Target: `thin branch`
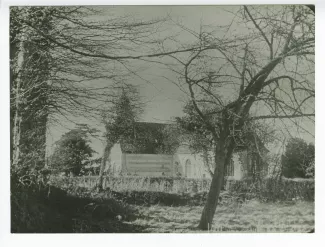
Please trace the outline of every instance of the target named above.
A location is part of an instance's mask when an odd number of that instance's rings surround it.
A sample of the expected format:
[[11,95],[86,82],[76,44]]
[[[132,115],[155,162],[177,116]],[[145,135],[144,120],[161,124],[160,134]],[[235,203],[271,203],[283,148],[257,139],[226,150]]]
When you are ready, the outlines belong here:
[[[259,31],[264,39],[268,45],[270,49],[270,60],[274,59],[273,58],[273,45],[266,36],[266,35],[261,28],[256,22],[255,20],[250,13],[247,6],[244,6],[244,8],[246,12],[250,18],[254,25]],[[273,40],[273,36],[271,39]]]
[[314,117],[315,115],[315,113],[310,113],[312,114],[301,114],[285,115],[273,115],[275,116],[269,115],[264,115],[260,116],[252,117],[247,120],[251,121],[253,120],[268,119],[280,119],[291,118],[308,117]]

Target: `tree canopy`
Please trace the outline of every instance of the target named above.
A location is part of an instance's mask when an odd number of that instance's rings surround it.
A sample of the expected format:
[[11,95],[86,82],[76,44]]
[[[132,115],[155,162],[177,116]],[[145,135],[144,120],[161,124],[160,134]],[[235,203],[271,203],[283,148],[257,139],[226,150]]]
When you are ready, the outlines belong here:
[[[202,213],[201,220],[199,225],[200,229],[209,229],[218,203],[217,199],[223,184],[225,168],[229,163],[243,129],[252,121],[276,119],[278,123],[285,123],[283,130],[290,130],[292,126],[303,128],[298,119],[303,118],[313,124],[315,113],[313,105],[315,96],[314,81],[315,29],[315,17],[313,12],[305,6],[290,5],[286,6],[241,6],[234,12],[232,21],[225,26],[201,25],[199,32],[184,27],[180,22],[179,26],[193,35],[196,41],[193,45],[196,49],[190,52],[185,56],[178,54],[171,57],[174,62],[169,67],[179,78],[172,81],[187,92],[194,109],[206,131],[210,134],[216,144],[214,148],[215,169],[206,205]],[[201,102],[206,102],[215,107],[213,111],[206,112]]]
[[298,177],[300,178],[313,177],[314,173],[313,168],[314,170],[315,154],[315,147],[312,143],[308,144],[302,139],[298,138],[293,138],[288,141],[286,147],[285,152],[282,157],[282,172],[284,176],[290,178],[294,178]]
[[[190,102],[184,119],[179,119],[179,123],[194,136],[192,146],[198,150],[212,149],[215,167],[210,188],[199,226],[202,230],[210,229],[223,182],[225,171],[234,151],[245,138],[244,132],[253,128],[263,121],[273,124],[283,124],[281,129],[288,132],[303,128],[302,119],[314,125],[315,73],[315,17],[313,8],[300,5],[279,6],[237,6],[231,9],[231,18],[227,24],[220,26],[216,24],[206,25],[201,24],[199,30],[194,30],[175,20],[172,25],[181,33],[189,35],[190,39],[184,41],[180,35],[168,36],[160,27],[161,20],[140,21],[126,16],[114,16],[106,13],[106,20],[101,19],[99,8],[67,6],[59,7],[12,7],[10,18],[10,43],[11,75],[10,79],[11,129],[11,150],[12,172],[19,172],[21,176],[30,171],[38,171],[45,161],[46,128],[51,121],[60,124],[60,119],[75,116],[97,117],[103,110],[103,106],[109,106],[104,113],[105,137],[106,144],[100,174],[101,181],[108,154],[115,143],[130,138],[134,124],[139,114],[136,91],[124,83],[130,77],[139,75],[130,67],[130,61],[143,61],[161,64],[169,69],[172,78],[162,75],[185,92]],[[72,148],[69,154],[63,149],[57,151],[58,164],[62,163],[77,174],[82,160],[91,156],[82,132],[73,130],[58,143]],[[102,87],[94,84],[95,80],[103,80],[106,84]],[[72,160],[69,164],[59,160],[65,156]],[[79,150],[74,154],[73,149]],[[288,163],[299,164],[295,161]]]
[[88,135],[95,131],[94,129],[90,129],[87,125],[78,125],[76,129],[71,130],[63,135],[60,140],[56,142],[54,152],[51,157],[50,162],[51,169],[52,169],[58,172],[72,173],[74,175],[78,175],[83,167],[92,156],[96,152],[90,147],[89,142]]

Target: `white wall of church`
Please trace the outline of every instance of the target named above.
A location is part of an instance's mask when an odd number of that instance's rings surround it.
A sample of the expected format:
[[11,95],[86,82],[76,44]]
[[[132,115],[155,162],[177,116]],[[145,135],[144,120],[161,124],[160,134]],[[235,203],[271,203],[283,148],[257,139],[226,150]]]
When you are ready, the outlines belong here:
[[[148,172],[143,171],[138,174],[144,176],[161,176],[165,175],[172,176],[178,176],[190,178],[210,178],[210,175],[204,163],[202,156],[197,154],[176,153],[176,154],[172,156],[172,172],[165,173],[157,171],[154,172],[149,169]],[[111,173],[117,175],[123,172],[127,172],[126,164],[125,159],[125,155],[129,154],[123,154],[120,145],[116,143],[113,147],[111,151],[110,158],[106,167],[106,170],[110,169]],[[243,168],[237,153],[233,153],[234,174],[233,179],[242,179],[244,175]],[[161,161],[163,155],[157,155],[157,162],[159,158]]]
[[232,159],[233,159],[234,169],[234,174],[233,179],[239,180],[243,178],[243,168],[241,162],[239,158],[239,154],[238,153],[234,153]]
[[110,158],[107,165],[106,166],[106,171],[109,169],[111,169],[111,172],[114,174],[120,174],[122,170],[122,151],[120,145],[121,144],[115,144],[112,149],[110,154]]
[[175,154],[174,157],[174,167],[177,162],[180,167],[180,172],[182,177],[195,178],[205,178],[209,177],[209,175],[204,165],[203,160],[199,155],[189,154]]

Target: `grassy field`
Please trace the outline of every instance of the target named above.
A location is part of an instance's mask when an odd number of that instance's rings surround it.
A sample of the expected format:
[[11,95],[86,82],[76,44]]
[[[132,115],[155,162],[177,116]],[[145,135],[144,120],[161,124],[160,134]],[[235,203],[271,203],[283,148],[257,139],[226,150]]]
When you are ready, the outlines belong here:
[[[80,186],[78,180],[69,180],[59,183],[38,188],[19,186],[12,188],[11,207],[11,230],[15,233],[116,233],[185,233],[202,232],[197,229],[204,204],[206,200],[207,192],[184,192],[166,191],[165,181],[161,180],[160,191],[151,191],[149,184],[144,179],[137,181],[140,187],[137,187],[133,180],[126,179],[127,187],[119,186],[119,191],[108,188],[100,192],[94,187]],[[211,232],[257,232],[261,233],[272,232],[284,233],[289,232],[306,233],[314,229],[314,182],[298,182],[290,180],[283,180],[280,184],[275,181],[270,180],[256,188],[238,182],[233,189],[226,190],[221,193]]]
[[[203,232],[197,229],[204,203],[194,200],[195,196],[185,197],[185,201],[181,200],[181,195],[174,195],[175,197],[168,197],[164,199],[164,193],[156,195],[158,200],[141,200],[149,197],[150,194],[139,192],[118,194],[124,199],[117,199],[118,192],[114,197],[104,192],[99,194],[94,194],[90,198],[95,201],[92,209],[86,212],[82,206],[80,213],[81,218],[76,216],[77,223],[83,217],[85,229],[79,225],[75,227],[75,232],[122,232],[126,233],[130,232],[137,233],[184,233]],[[286,233],[284,232],[307,233],[314,228],[314,202],[297,200],[282,202],[261,202],[257,200],[252,200],[244,202],[238,202],[232,198],[229,198],[217,207],[211,232],[255,232],[264,233],[271,232]],[[93,209],[99,209],[100,217],[94,217],[96,210]],[[123,216],[118,219],[118,215]],[[134,201],[135,197],[139,200]]]
[[[212,232],[259,232],[263,233],[268,232],[307,232],[314,228],[314,203],[308,202],[298,202],[290,204],[278,203],[261,203],[257,201],[252,201],[242,204],[236,204],[218,207],[215,216],[213,228]],[[165,233],[182,232],[180,233],[193,232],[199,232],[196,228],[203,208],[200,206],[188,207],[190,206],[175,207],[161,206],[157,205],[148,207],[139,206],[135,206],[138,212],[138,216],[136,220],[132,221],[126,223],[135,228],[141,228],[143,232]]]
[[[197,228],[205,200],[203,194],[198,193],[189,195],[152,192],[134,191],[121,192],[88,190],[84,188],[76,188],[69,192],[53,187],[49,190],[44,188],[38,192],[24,187],[16,191],[11,201],[12,205],[12,232],[31,233],[52,232],[65,233],[187,233],[200,232]],[[258,232],[262,233],[269,232],[294,232],[301,233],[308,232],[314,228],[314,201],[290,200],[279,202],[261,202],[255,199],[247,201],[237,200],[237,197],[225,191],[222,196],[223,200],[217,208],[211,232]]]

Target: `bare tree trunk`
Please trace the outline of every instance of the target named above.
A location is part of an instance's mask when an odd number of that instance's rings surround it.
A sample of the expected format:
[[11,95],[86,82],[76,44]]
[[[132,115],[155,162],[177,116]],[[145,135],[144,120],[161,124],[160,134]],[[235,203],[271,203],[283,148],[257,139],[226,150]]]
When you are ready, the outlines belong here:
[[13,144],[12,146],[13,148],[12,167],[15,168],[18,166],[21,152],[20,151],[21,128],[22,117],[21,102],[22,101],[21,94],[21,89],[23,82],[23,69],[25,57],[25,34],[23,33],[20,41],[19,48],[17,56],[17,62],[15,70],[15,73],[17,73],[16,82],[13,82],[14,89],[15,105],[15,111],[13,127],[13,139],[12,137]]
[[209,160],[208,152],[205,148],[203,152],[203,157],[204,163],[208,172],[211,177],[212,179],[213,177],[213,173],[210,167]]
[[214,155],[215,157],[215,167],[214,172],[209,191],[206,203],[203,210],[198,228],[202,230],[210,230],[212,227],[212,222],[217,206],[220,192],[224,184],[225,167],[229,164],[232,155],[233,149],[233,143],[226,143],[226,141],[219,140],[219,145],[216,147]]
[[[19,108],[16,108],[14,120],[13,133],[13,155],[12,166],[16,168],[18,165],[20,157],[20,140],[21,134],[20,130],[21,124],[21,120],[22,120],[19,112]],[[16,105],[18,105],[17,103]]]
[[221,156],[218,152],[218,154],[215,154],[215,165],[214,174],[211,182],[210,189],[208,195],[207,200],[202,213],[199,225],[198,227],[203,230],[207,230],[211,229],[212,223],[213,218],[216,210],[217,205],[220,192],[222,187],[224,174],[224,167],[225,159],[222,154]]
[[110,155],[111,150],[113,146],[111,143],[107,142],[104,149],[103,154],[103,155],[101,163],[99,175],[99,178],[97,186],[98,191],[102,191],[104,189],[103,186],[104,173],[106,165],[106,163]]

